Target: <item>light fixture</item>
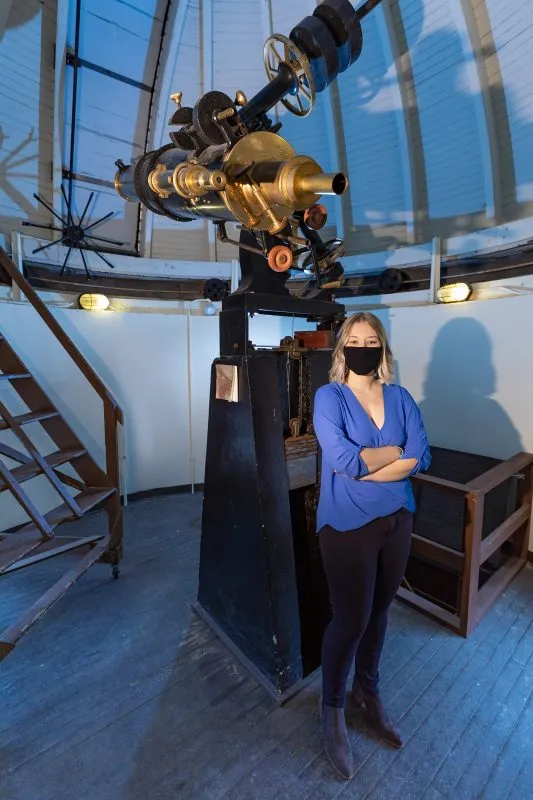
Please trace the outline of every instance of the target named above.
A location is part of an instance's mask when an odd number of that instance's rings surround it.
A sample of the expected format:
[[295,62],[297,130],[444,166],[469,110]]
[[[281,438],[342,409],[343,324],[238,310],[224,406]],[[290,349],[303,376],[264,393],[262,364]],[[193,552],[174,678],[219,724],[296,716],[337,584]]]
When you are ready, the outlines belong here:
[[437,292],[437,297],[439,302],[446,303],[464,302],[464,301],[468,300],[472,293],[472,286],[467,283],[458,283],[454,284],[442,285]]
[[90,311],[104,311],[108,309],[110,305],[110,300],[106,295],[100,294],[84,293],[79,296],[78,300],[79,308]]
[[210,301],[206,303],[203,303],[202,308],[203,314],[206,316],[211,316],[216,315],[217,310],[215,305],[211,302]]

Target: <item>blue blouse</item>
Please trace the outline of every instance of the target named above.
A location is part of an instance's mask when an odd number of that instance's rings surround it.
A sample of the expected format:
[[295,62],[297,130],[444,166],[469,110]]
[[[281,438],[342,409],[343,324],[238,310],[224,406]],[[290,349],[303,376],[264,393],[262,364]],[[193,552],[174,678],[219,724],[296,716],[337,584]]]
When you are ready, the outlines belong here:
[[384,408],[385,412],[384,423],[380,430],[373,422],[348,386],[342,383],[330,383],[319,388],[315,396],[313,421],[315,432],[322,450],[321,486],[317,515],[317,531],[327,524],[340,531],[356,529],[380,517],[394,513],[404,507],[411,511],[415,511],[415,502],[409,477],[395,482],[358,481],[360,477],[368,474],[368,469],[360,455],[362,449],[394,445],[404,448],[404,458],[417,458],[417,463],[411,474],[428,468],[431,458],[427,437],[418,406],[407,390],[399,385],[383,385]]

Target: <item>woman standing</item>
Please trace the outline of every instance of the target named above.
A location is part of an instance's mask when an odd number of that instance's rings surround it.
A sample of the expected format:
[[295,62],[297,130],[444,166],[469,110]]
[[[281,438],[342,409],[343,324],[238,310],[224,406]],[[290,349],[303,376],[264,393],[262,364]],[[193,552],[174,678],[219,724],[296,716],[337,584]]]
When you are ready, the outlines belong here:
[[321,553],[333,608],[333,616],[325,632],[322,645],[322,665],[323,683],[321,709],[326,753],[336,770],[348,780],[353,774],[353,760],[346,729],[344,710],[348,674],[355,658],[355,673],[351,699],[379,735],[393,745],[401,747],[403,743],[399,732],[388,717],[379,697],[379,663],[386,632],[388,611],[402,580],[410,549],[414,498],[409,477],[430,465],[430,452],[419,409],[410,394],[402,387],[390,383],[392,375],[392,356],[383,326],[377,317],[367,312],[354,314],[343,323],[333,357],[329,383],[316,392],[314,410],[314,428],[322,450],[321,490],[317,514],[317,524]]

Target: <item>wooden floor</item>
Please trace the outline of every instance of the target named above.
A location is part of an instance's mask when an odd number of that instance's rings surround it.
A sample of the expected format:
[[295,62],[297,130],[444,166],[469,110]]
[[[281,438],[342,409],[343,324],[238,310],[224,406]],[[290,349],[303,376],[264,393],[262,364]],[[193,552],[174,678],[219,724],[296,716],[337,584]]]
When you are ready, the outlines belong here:
[[[408,740],[400,752],[382,745],[355,719],[352,736],[357,772],[349,784],[337,778],[323,756],[318,722],[316,681],[281,709],[254,682],[188,608],[195,595],[200,535],[201,496],[169,496],[135,503],[127,508],[126,553],[120,580],[112,581],[107,567],[97,564],[23,639],[17,649],[0,666],[0,798],[6,800],[312,800],[367,798],[383,800],[475,800],[529,800],[533,795],[533,569],[529,566],[516,580],[474,634],[466,641],[404,606],[394,606],[382,665],[383,695]],[[52,560],[31,571],[13,573],[0,581],[0,623],[5,623],[63,566]]]

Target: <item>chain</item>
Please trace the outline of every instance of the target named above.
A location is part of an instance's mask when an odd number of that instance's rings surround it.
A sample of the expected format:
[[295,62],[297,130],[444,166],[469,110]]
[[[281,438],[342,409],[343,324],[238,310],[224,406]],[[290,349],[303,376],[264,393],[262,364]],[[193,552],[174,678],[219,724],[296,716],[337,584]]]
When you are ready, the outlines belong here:
[[291,414],[290,381],[290,367],[291,361],[290,356],[290,352],[288,349],[286,357],[286,379],[287,401],[287,406],[288,420],[292,419],[291,418]]
[[[313,536],[315,535],[316,517],[316,513],[319,496],[319,485],[320,481],[317,468],[317,479],[316,483],[308,488],[305,493],[305,511],[308,533]],[[306,360],[305,393],[305,412],[307,423],[307,427],[306,432],[315,436],[312,413],[313,409],[311,384],[310,365],[310,360],[307,356]]]
[[286,382],[287,396],[288,420],[292,419],[291,410],[291,394],[290,390],[291,380],[291,360],[299,361],[300,383],[298,390],[298,419],[303,420],[303,404],[301,387],[302,387],[303,362],[302,355],[298,349],[296,341],[290,337],[286,337],[282,342],[288,346],[286,360]]
[[[298,417],[302,423],[302,432],[313,435],[311,384],[310,367],[309,358],[299,351],[294,340],[288,342],[289,336],[282,343],[287,346],[286,363],[286,382],[288,413],[288,419],[291,420],[291,361],[299,360],[298,413]],[[319,482],[317,473],[317,481],[305,490],[304,506],[307,526],[307,530],[310,536],[314,536],[316,523],[316,512],[319,494]]]
[[302,427],[304,423],[304,419],[303,396],[304,392],[303,381],[303,374],[304,358],[300,356],[299,363],[299,376],[298,399],[298,417],[300,421]]
[[306,358],[306,367],[305,390],[305,411],[307,423],[307,433],[313,435],[314,435],[313,420],[313,407],[311,395],[311,386],[310,367],[309,358]]

